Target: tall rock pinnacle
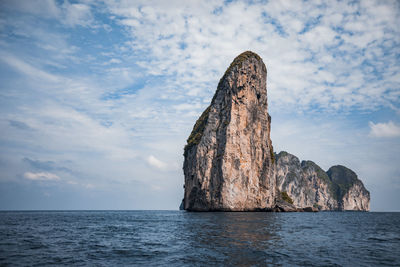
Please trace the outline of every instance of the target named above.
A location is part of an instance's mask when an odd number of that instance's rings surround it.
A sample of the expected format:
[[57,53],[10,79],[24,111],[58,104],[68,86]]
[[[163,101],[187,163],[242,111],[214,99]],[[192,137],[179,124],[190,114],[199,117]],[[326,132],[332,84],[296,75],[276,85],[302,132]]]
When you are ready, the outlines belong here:
[[183,204],[184,210],[203,211],[239,211],[268,210],[274,208],[276,193],[276,181],[274,171],[274,156],[272,144],[270,138],[270,128],[271,118],[268,113],[266,81],[267,71],[262,59],[255,53],[247,51],[235,58],[221,79],[211,103],[196,122],[185,146],[184,161],[185,190]]

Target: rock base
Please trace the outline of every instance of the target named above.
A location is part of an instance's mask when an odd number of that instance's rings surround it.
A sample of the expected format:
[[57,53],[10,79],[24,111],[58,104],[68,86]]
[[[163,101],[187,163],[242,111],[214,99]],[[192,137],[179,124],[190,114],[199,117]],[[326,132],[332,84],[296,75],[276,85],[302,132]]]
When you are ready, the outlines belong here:
[[317,208],[313,207],[307,207],[301,208],[297,207],[292,204],[289,203],[282,200],[278,200],[276,205],[273,210],[275,212],[317,212],[319,211]]

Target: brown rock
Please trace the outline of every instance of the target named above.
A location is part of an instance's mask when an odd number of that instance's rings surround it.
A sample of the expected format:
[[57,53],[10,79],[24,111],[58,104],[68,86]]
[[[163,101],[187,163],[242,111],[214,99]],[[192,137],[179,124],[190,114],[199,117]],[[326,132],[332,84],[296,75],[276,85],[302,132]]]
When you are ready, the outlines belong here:
[[274,210],[274,211],[279,212],[294,212],[301,211],[303,210],[299,209],[292,204],[289,203],[285,201],[279,200],[277,200]]
[[370,194],[353,171],[341,165],[333,166],[326,172],[312,161],[301,161],[296,157],[286,152],[282,152],[275,156],[270,138],[271,118],[267,111],[266,68],[261,58],[255,53],[247,51],[235,58],[221,79],[210,105],[202,114],[194,126],[184,150],[184,164],[185,188],[184,197],[180,209],[192,211],[282,211],[315,212],[321,210],[369,210]]
[[318,212],[318,209],[314,207],[305,207],[301,209],[305,212]]
[[241,211],[268,210],[275,207],[275,194],[274,155],[270,135],[270,127],[271,119],[267,111],[266,68],[261,58],[255,53],[248,51],[238,56],[232,63],[221,79],[216,92],[209,107],[205,110],[196,123],[186,145],[184,154],[185,158],[183,167],[185,179],[184,210],[196,211]]

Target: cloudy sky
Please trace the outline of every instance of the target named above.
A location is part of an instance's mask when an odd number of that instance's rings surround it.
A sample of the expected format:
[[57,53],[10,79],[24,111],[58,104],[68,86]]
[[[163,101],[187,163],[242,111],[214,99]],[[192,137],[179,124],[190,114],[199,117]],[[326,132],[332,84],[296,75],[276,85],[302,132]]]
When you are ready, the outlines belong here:
[[272,139],[275,151],[285,150],[298,156],[302,160],[311,159],[326,170],[332,165],[341,164],[353,169],[371,192],[371,209],[377,211],[400,210],[400,5],[398,1],[191,1],[110,1],[1,0],[0,9],[0,209],[177,209],[183,196],[183,147],[196,119],[209,104],[220,78],[235,56],[249,49],[259,54],[267,65],[269,109],[272,119]]

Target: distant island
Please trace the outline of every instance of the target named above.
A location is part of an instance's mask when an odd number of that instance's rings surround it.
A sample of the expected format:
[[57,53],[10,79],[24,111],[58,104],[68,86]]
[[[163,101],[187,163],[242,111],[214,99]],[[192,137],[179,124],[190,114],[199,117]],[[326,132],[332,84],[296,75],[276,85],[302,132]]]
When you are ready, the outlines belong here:
[[221,79],[210,105],[201,115],[195,124],[184,149],[184,197],[180,209],[192,211],[296,211],[347,210],[368,211],[370,204],[370,194],[352,170],[340,165],[333,166],[326,172],[312,161],[300,161],[297,157],[286,152],[274,153],[272,142],[270,138],[271,118],[268,112],[266,80],[267,76],[267,69],[260,56],[250,51],[246,51],[235,58]]

